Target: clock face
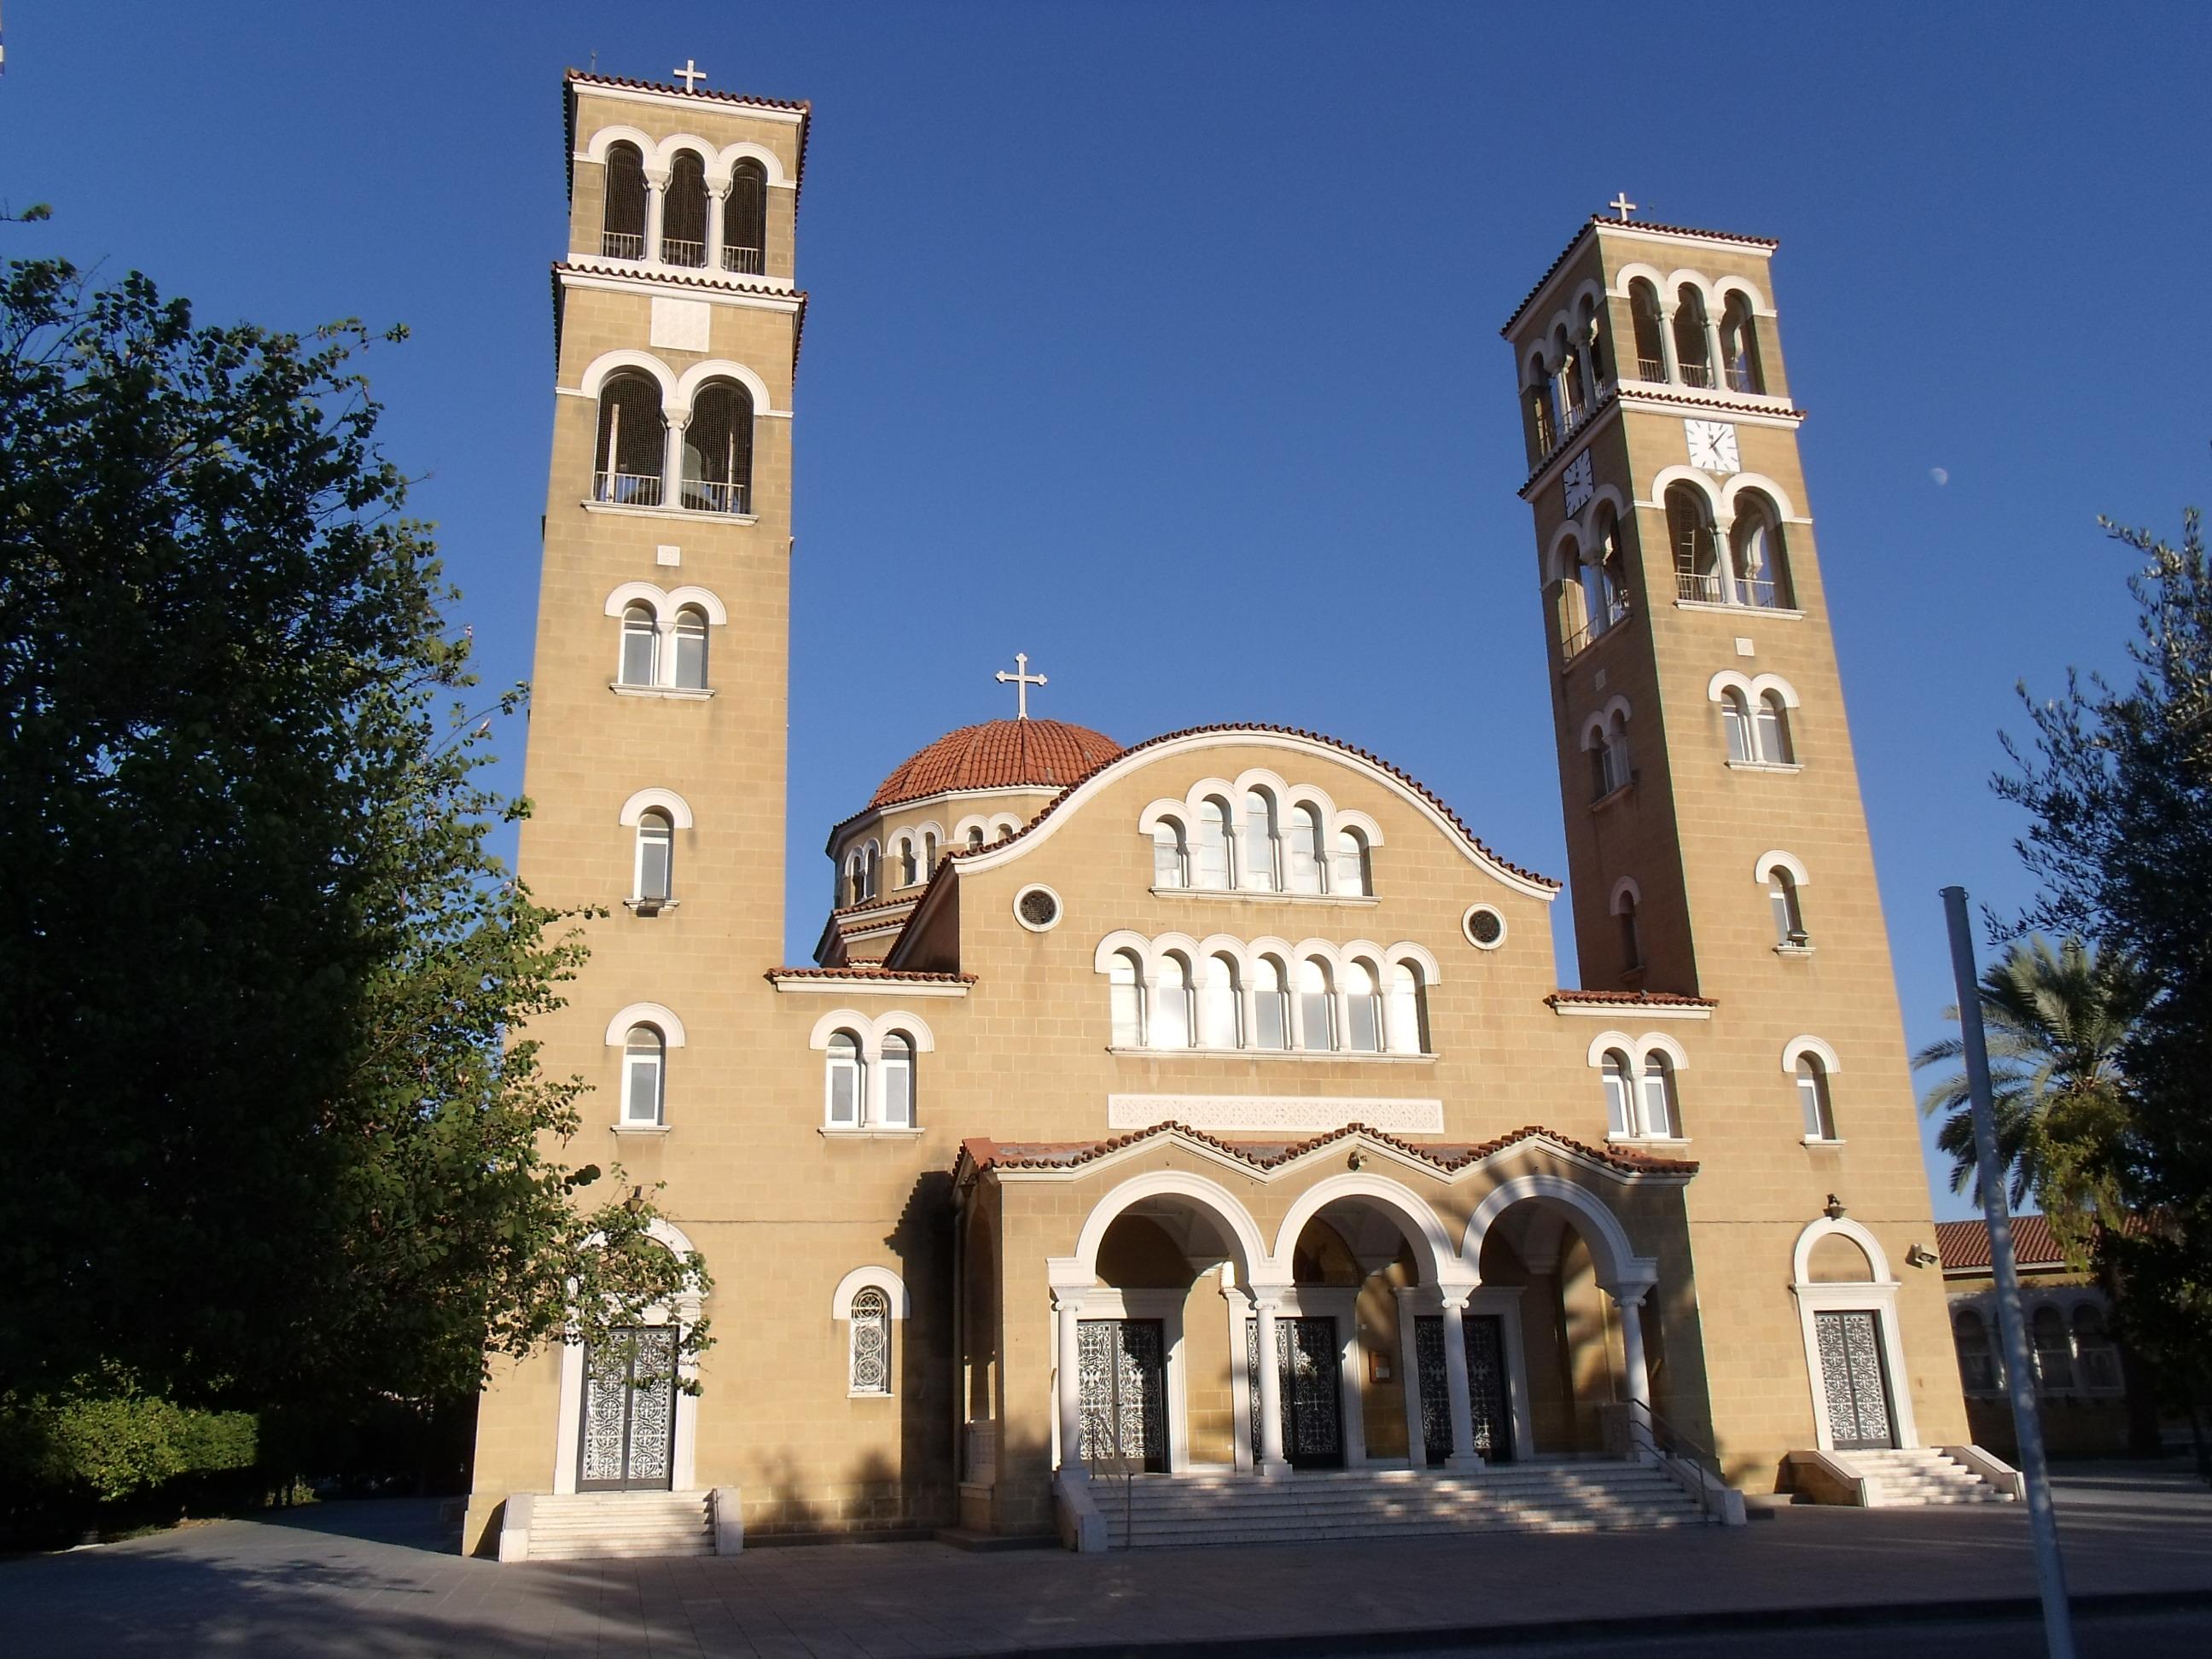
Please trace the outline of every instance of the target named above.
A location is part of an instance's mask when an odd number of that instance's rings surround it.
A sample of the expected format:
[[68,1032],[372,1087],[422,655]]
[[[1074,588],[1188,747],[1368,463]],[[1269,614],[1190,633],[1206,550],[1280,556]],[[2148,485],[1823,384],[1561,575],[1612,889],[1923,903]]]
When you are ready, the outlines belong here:
[[1729,423],[1692,419],[1684,422],[1690,464],[1705,471],[1732,474],[1741,469],[1735,428]]
[[1577,514],[1593,495],[1592,459],[1589,451],[1585,451],[1569,464],[1563,476],[1565,511],[1570,516]]

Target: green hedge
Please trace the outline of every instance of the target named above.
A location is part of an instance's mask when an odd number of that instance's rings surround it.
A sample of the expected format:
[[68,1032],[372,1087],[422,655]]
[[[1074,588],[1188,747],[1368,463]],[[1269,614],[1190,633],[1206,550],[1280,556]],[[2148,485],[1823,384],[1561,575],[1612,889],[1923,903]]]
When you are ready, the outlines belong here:
[[0,1407],[0,1473],[14,1485],[63,1497],[88,1497],[100,1503],[116,1503],[185,1476],[249,1468],[257,1462],[259,1438],[257,1418],[246,1412],[213,1412],[179,1406],[165,1399],[124,1392],[7,1402]]

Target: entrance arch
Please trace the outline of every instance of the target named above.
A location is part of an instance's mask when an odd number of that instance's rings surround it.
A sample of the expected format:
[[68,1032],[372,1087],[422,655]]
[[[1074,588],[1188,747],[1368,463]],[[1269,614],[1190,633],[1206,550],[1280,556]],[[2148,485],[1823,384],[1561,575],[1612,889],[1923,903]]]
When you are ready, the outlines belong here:
[[1862,1224],[1844,1217],[1821,1217],[1802,1229],[1792,1249],[1792,1291],[1800,1312],[1817,1445],[1822,1451],[1850,1450],[1889,1443],[1904,1449],[1919,1446],[1897,1315],[1898,1282],[1879,1239]]
[[[590,1390],[586,1344],[572,1336],[564,1341],[561,1351],[553,1491],[561,1495],[575,1493],[579,1487],[586,1397]],[[672,1422],[668,1443],[668,1488],[681,1492],[695,1488],[699,1395],[678,1388],[669,1390]],[[684,1287],[672,1304],[659,1304],[646,1311],[646,1328],[681,1328],[698,1322],[704,1299],[695,1278],[688,1275]],[[680,1260],[695,1252],[692,1242],[678,1226],[663,1218],[657,1218],[648,1224],[648,1237]],[[698,1362],[693,1358],[678,1358],[677,1376],[686,1381],[696,1379]]]

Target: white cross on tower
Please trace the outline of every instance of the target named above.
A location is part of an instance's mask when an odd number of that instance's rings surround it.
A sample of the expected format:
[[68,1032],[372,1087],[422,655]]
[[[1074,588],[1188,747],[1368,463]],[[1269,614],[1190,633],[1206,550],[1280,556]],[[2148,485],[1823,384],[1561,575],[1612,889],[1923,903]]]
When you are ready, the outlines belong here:
[[1627,199],[1624,191],[1620,191],[1614,199],[1607,204],[1618,211],[1624,224],[1629,221],[1630,215],[1639,205]]
[[994,678],[1001,684],[1014,684],[1018,689],[1018,719],[1027,720],[1026,696],[1030,686],[1042,687],[1048,684],[1047,677],[1041,674],[1031,676],[1027,673],[1028,659],[1025,653],[1017,652],[1017,672],[1011,674],[1004,671],[998,672]]
[[684,82],[684,89],[689,93],[696,90],[695,82],[705,79],[706,72],[696,69],[695,58],[687,58],[686,64],[681,70],[671,70],[672,76]]

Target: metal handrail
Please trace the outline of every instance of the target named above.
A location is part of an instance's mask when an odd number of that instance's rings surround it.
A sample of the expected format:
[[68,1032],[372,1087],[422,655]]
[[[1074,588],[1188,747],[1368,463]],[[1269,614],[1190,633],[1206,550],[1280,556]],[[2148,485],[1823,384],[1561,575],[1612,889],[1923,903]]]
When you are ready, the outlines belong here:
[[1764,388],[1756,383],[1756,378],[1747,360],[1739,358],[1727,365],[1727,378],[1729,389],[1740,392],[1764,396]]
[[706,246],[703,240],[664,237],[660,245],[662,262],[670,265],[693,268],[702,267],[706,264],[705,252]]
[[1705,389],[1713,389],[1717,384],[1712,365],[1703,362],[1683,361],[1679,364],[1682,383],[1686,386]]
[[643,257],[644,238],[641,234],[605,231],[602,235],[602,257],[635,260]]
[[723,268],[726,270],[744,274],[763,274],[764,270],[764,251],[760,248],[726,244],[721,251]]
[[[1729,1486],[1717,1452],[1711,1446],[1673,1425],[1646,1402],[1632,1400],[1626,1402],[1630,1422],[1632,1448],[1640,1428],[1649,1449],[1689,1465],[1698,1475],[1700,1507],[1710,1516],[1720,1516]],[[1638,1414],[1646,1421],[1638,1424]]]

